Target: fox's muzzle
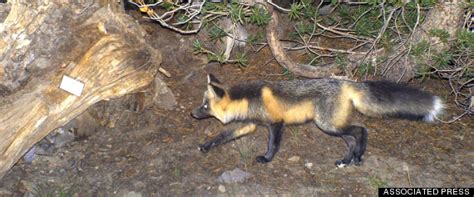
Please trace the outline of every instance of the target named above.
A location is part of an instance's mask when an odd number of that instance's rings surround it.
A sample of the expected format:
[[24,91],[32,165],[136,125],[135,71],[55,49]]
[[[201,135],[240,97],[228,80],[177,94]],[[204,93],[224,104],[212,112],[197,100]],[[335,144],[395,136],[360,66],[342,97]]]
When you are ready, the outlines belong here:
[[201,106],[197,108],[192,111],[191,116],[197,119],[203,119],[211,117],[211,116],[208,112],[207,110],[203,109],[203,106]]

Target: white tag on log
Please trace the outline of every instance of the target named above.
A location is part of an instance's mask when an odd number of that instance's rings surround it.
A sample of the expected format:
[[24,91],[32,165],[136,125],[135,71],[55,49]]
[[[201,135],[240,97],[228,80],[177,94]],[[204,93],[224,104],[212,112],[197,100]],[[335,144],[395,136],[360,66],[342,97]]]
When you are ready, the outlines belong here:
[[84,88],[84,83],[74,79],[66,75],[63,76],[63,77],[59,88],[68,92],[72,94],[77,96],[81,96],[82,93]]

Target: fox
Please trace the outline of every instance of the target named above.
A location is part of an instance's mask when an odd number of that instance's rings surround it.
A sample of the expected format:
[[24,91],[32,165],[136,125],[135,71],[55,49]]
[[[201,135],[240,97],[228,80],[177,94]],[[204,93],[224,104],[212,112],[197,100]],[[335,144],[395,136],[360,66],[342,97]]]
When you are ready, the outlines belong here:
[[445,106],[439,97],[425,91],[405,85],[387,81],[363,81],[359,82],[332,78],[323,78],[281,81],[269,81],[261,80],[246,82],[230,87],[225,86],[213,74],[207,74],[207,89],[204,93],[202,104],[191,111],[191,115],[196,119],[202,119],[214,117],[224,124],[235,122],[240,122],[244,123],[242,127],[222,132],[205,143],[199,145],[199,150],[204,153],[209,152],[212,148],[254,132],[258,126],[265,126],[269,130],[267,150],[264,154],[256,157],[256,163],[267,163],[271,161],[279,150],[285,126],[302,124],[313,122],[323,132],[331,136],[342,138],[347,146],[347,151],[343,157],[335,162],[336,167],[342,167],[352,164],[357,166],[363,163],[363,156],[367,148],[368,134],[366,127],[355,125],[350,121],[355,111],[369,117],[389,117],[430,122],[434,122]]

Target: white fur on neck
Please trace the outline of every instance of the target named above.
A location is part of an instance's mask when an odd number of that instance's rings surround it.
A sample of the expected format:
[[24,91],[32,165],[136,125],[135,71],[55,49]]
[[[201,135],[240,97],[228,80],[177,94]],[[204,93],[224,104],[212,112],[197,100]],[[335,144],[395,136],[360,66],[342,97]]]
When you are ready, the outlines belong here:
[[244,114],[236,113],[224,113],[226,114],[222,117],[218,117],[214,115],[214,117],[218,119],[218,120],[224,124],[230,123],[231,122],[235,120],[242,120],[246,118]]

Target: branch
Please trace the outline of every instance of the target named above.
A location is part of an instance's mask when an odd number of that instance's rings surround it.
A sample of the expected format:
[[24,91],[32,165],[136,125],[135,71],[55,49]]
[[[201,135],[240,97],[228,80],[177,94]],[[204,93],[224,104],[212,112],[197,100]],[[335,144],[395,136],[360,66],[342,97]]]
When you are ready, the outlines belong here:
[[266,36],[268,44],[271,50],[273,55],[277,61],[282,67],[286,68],[293,73],[297,75],[310,78],[325,77],[333,75],[341,72],[335,65],[331,65],[323,67],[314,67],[309,65],[303,64],[298,64],[290,60],[281,44],[279,40],[279,36],[277,32],[277,27],[279,27],[278,14],[274,10],[272,4],[267,2],[267,9],[270,14],[272,18],[266,28]]
[[266,2],[274,7],[275,7],[280,10],[287,13],[291,11],[290,10],[282,7],[272,2],[272,0],[266,0]]
[[[197,33],[201,28],[203,23],[203,19],[210,17],[209,15],[201,19],[199,16],[206,1],[199,2],[198,4],[194,4],[190,1],[186,3],[181,5],[177,4],[172,4],[177,6],[177,7],[160,15],[152,8],[159,5],[164,2],[161,0],[156,2],[152,4],[145,4],[143,0],[128,0],[128,2],[135,5],[140,8],[140,11],[146,13],[149,17],[149,18],[158,22],[163,26],[167,28],[177,32],[181,34],[190,34]],[[170,23],[168,22],[180,11],[185,12],[186,20],[178,22]],[[182,29],[177,26],[179,26],[188,24],[189,23],[194,27],[190,30]]]

